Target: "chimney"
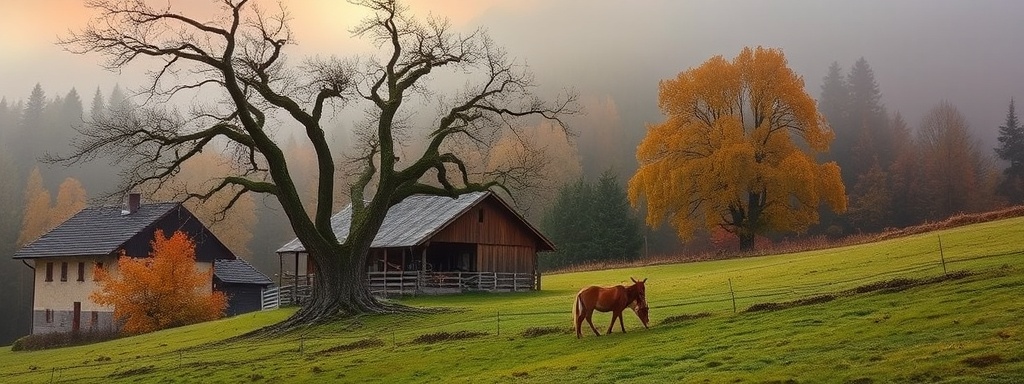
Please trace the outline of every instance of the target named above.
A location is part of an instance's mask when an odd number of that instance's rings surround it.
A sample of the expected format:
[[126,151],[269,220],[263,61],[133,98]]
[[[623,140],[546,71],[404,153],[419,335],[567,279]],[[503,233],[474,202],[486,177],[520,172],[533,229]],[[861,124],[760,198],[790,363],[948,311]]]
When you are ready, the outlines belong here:
[[141,195],[138,193],[130,193],[128,200],[128,214],[133,214],[139,209],[141,200]]

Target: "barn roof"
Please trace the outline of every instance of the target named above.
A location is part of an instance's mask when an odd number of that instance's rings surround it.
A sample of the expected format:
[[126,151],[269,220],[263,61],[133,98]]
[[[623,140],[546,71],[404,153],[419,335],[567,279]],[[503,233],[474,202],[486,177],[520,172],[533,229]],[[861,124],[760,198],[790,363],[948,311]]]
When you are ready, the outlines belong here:
[[85,208],[66,221],[15,253],[14,259],[27,259],[49,257],[84,256],[101,256],[113,253],[132,238],[175,210],[181,204],[177,202],[164,202],[140,205],[137,211],[130,214],[123,213],[121,207],[115,206]]
[[240,259],[216,259],[214,262],[214,274],[216,278],[225,283],[269,285],[273,283],[271,279],[244,260]]
[[[495,195],[487,191],[462,194],[456,198],[430,195],[415,195],[407,198],[390,208],[379,231],[371,244],[371,248],[411,247],[422,244],[470,209],[491,195],[510,211],[549,247],[553,250],[553,245],[535,228],[517,212]],[[347,238],[352,212],[351,204],[332,217],[332,228],[339,241],[343,241]],[[297,237],[277,250],[277,253],[303,252],[306,250]]]

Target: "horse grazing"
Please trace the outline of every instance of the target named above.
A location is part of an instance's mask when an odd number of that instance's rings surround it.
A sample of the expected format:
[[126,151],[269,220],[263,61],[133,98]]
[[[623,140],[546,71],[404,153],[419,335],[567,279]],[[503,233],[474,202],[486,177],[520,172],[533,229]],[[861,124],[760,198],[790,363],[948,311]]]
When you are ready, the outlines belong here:
[[621,285],[610,287],[589,286],[580,290],[576,296],[573,308],[573,319],[577,338],[582,338],[581,327],[583,320],[587,321],[596,335],[601,336],[591,320],[594,310],[605,312],[612,311],[612,320],[607,333],[611,333],[617,318],[621,329],[625,333],[622,317],[622,313],[627,307],[633,309],[647,329],[649,318],[644,284],[647,279],[638,281],[630,277],[634,284],[627,287]]

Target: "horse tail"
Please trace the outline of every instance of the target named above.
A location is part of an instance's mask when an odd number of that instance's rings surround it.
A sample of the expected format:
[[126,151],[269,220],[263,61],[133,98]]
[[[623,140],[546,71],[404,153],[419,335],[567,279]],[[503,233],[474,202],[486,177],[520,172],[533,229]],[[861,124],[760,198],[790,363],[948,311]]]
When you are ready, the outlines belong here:
[[572,320],[575,332],[579,333],[580,324],[578,321],[578,317],[581,310],[580,305],[581,307],[581,303],[580,292],[575,297],[573,304],[572,315]]

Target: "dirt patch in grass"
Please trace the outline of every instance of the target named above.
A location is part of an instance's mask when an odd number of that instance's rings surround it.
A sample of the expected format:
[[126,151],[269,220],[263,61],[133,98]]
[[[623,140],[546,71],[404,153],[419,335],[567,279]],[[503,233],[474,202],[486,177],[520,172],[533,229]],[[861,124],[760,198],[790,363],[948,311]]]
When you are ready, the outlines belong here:
[[552,334],[568,333],[568,328],[554,327],[530,327],[523,331],[522,335],[529,338],[542,336]]
[[481,332],[462,331],[452,332],[453,333],[445,332],[440,332],[422,335],[417,337],[412,340],[411,344],[430,344],[458,340],[475,338],[488,335],[487,333]]
[[858,293],[856,294],[868,293],[878,291],[888,291],[890,292],[901,291],[920,284],[920,279],[900,278],[895,278],[895,279],[880,281],[871,283],[854,288],[851,293]]
[[968,366],[978,368],[982,368],[1001,363],[1004,361],[1000,355],[994,354],[988,354],[984,355],[966,358],[962,362]]
[[114,378],[125,378],[137,375],[141,375],[150,373],[156,370],[155,366],[151,365],[128,369],[123,371],[116,371],[110,374],[109,377]]
[[322,353],[341,352],[345,352],[354,350],[371,348],[384,346],[385,342],[376,338],[369,338],[367,339],[363,339],[346,344],[335,346],[321,351]]
[[973,275],[968,271],[954,271],[943,275],[926,278],[898,278],[870,283],[833,294],[824,294],[783,302],[777,302],[758,303],[749,307],[745,312],[754,312],[773,311],[828,302],[840,297],[845,297],[874,292],[899,292],[914,287],[960,279]]
[[961,279],[970,276],[971,272],[962,270],[950,272],[944,275],[926,278],[898,278],[866,284],[841,293],[845,295],[868,293],[877,291],[888,292],[898,292],[913,287],[953,280]]
[[661,325],[671,324],[684,322],[697,319],[709,317],[712,315],[708,312],[702,312],[700,313],[691,314],[687,314],[672,316],[668,317],[661,321]]
[[811,305],[823,303],[835,300],[836,296],[829,294],[825,294],[779,303],[772,302],[755,304],[749,307],[745,312],[775,311],[794,307]]

